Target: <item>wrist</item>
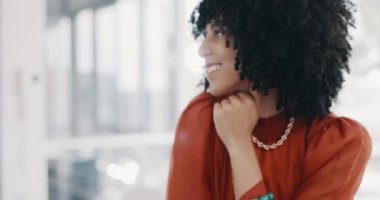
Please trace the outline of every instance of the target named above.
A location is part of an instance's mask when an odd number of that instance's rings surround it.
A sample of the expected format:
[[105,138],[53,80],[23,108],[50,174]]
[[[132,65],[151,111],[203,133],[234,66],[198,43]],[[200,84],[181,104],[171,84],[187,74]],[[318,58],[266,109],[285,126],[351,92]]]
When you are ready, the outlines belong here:
[[249,155],[254,154],[254,148],[252,143],[249,139],[248,141],[240,142],[241,143],[236,143],[233,145],[229,145],[231,146],[227,147],[227,150],[231,158],[232,157],[245,155]]

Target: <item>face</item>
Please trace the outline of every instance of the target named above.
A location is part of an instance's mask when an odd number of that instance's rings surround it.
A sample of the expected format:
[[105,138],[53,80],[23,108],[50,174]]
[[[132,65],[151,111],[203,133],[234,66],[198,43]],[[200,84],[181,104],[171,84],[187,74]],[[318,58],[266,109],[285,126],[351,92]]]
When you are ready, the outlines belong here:
[[211,23],[206,26],[204,37],[198,52],[201,57],[204,58],[205,64],[204,66],[206,75],[209,82],[209,87],[207,91],[214,96],[222,96],[231,94],[238,91],[249,91],[250,83],[248,80],[241,81],[239,77],[239,72],[235,70],[234,63],[235,65],[235,58],[237,51],[233,47],[234,42],[232,37],[229,38],[230,42],[230,47],[227,48],[225,45],[226,36],[225,35],[225,30],[221,27],[215,26]]

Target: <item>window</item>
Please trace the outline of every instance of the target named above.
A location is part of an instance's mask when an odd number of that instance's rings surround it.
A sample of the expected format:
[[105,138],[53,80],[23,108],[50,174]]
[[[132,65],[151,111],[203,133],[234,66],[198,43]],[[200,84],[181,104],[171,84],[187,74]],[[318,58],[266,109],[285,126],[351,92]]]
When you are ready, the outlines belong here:
[[[178,48],[182,45],[180,38],[180,27],[187,22],[177,21],[175,16],[182,5],[174,0],[159,0],[77,1],[49,0],[45,50],[49,76],[48,85],[48,143],[49,199],[164,199],[170,152],[174,129],[180,110],[179,90],[182,86],[178,74],[187,74],[183,65],[184,52]],[[199,92],[195,82],[187,91]]]

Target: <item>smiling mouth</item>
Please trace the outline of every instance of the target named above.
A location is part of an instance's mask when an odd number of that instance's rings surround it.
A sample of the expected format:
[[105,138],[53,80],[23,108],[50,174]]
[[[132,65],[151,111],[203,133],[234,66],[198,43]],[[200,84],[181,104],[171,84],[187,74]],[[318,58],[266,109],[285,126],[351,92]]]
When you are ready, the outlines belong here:
[[205,69],[206,74],[209,75],[214,72],[218,71],[221,67],[221,64],[209,64],[211,65],[207,65]]

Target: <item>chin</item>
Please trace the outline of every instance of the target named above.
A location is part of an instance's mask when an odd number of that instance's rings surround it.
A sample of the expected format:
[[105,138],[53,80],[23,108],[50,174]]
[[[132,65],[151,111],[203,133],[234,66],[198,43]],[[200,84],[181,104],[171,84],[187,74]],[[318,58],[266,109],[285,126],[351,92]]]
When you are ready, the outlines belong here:
[[213,96],[218,97],[222,95],[223,93],[220,91],[219,91],[212,87],[210,87],[207,89],[207,93],[211,94]]
[[210,86],[207,90],[207,92],[213,96],[218,97],[225,96],[233,93],[235,91],[224,90],[218,89],[211,87]]
[[212,87],[212,84],[207,90],[207,92],[211,94],[213,96],[217,97],[226,96],[240,91],[249,92],[249,90],[250,84],[241,84],[240,82],[240,84],[230,87],[224,88]]

